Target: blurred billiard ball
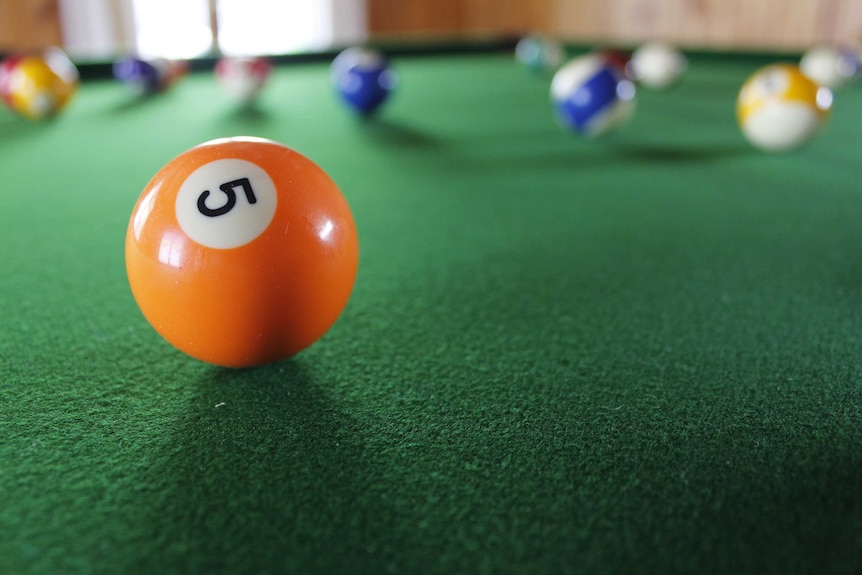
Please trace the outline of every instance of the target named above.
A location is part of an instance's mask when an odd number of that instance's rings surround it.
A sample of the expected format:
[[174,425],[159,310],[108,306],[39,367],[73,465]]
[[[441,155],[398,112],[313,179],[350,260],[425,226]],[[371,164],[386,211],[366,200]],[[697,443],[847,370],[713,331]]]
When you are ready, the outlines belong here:
[[127,228],[125,252],[127,275],[134,298],[148,321],[166,340],[185,353],[200,360],[227,367],[249,367],[273,362],[295,355],[321,337],[338,318],[352,290],[358,263],[358,243],[355,225],[348,204],[331,177],[304,155],[275,142],[256,138],[231,138],[210,141],[184,152],[164,166],[145,187],[133,211]]
[[820,85],[829,88],[838,88],[858,77],[862,64],[857,53],[852,50],[828,46],[819,46],[806,51],[800,61],[800,70],[809,78]]
[[661,90],[669,88],[678,82],[687,68],[687,57],[671,45],[661,42],[651,42],[643,45],[633,52],[632,56],[627,65],[628,75],[639,84],[650,89]]
[[215,68],[215,74],[218,84],[229,97],[241,103],[247,104],[255,100],[265,86],[270,76],[272,67],[268,60],[260,57],[225,57],[218,61]]
[[741,89],[737,101],[737,120],[743,134],[754,146],[767,151],[783,151],[796,148],[808,142],[820,129],[828,119],[832,102],[832,94],[830,90],[817,84],[802,73],[797,66],[786,64],[774,64],[761,69],[748,78]]
[[128,57],[115,62],[112,69],[114,77],[128,88],[130,92],[137,96],[147,96],[162,92],[170,88],[186,73],[188,66],[186,62],[170,60],[165,58],[144,59],[136,57]]
[[134,94],[139,96],[152,95],[164,89],[167,84],[167,65],[161,61],[151,61],[139,58],[131,57],[119,60],[113,64],[113,76]]
[[598,136],[620,128],[628,121],[633,112],[635,95],[634,85],[622,76],[621,72],[596,53],[572,59],[555,74],[551,86],[551,99],[557,116],[563,125],[586,136]]
[[66,107],[77,89],[79,77],[77,69],[63,51],[57,48],[49,48],[41,54],[9,57],[0,68],[0,95],[5,103],[13,110],[25,118],[36,120],[42,120],[56,115]]
[[565,50],[559,42],[550,38],[538,35],[527,35],[517,43],[515,51],[516,60],[529,69],[535,72],[555,72],[565,60]]
[[397,77],[390,64],[388,58],[378,51],[354,47],[341,52],[333,61],[331,68],[331,78],[337,92],[342,100],[359,114],[365,116],[373,114],[389,97],[397,84]]
[[631,54],[625,51],[616,49],[602,49],[594,52],[608,64],[618,70],[622,76],[627,77],[628,73],[627,68],[631,59]]

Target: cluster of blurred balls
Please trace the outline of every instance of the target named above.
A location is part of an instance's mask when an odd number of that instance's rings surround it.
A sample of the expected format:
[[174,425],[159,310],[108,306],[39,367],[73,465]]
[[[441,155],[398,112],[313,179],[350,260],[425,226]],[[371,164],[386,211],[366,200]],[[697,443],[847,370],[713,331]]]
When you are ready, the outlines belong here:
[[[61,49],[51,48],[42,53],[10,56],[0,63],[0,97],[9,108],[23,117],[34,120],[44,120],[57,115],[65,108],[75,92],[79,82],[78,69]],[[388,98],[397,84],[397,78],[388,58],[379,51],[354,47],[343,51],[331,63],[331,77],[334,88],[343,102],[362,116],[372,115]],[[178,82],[188,71],[188,63],[160,58],[151,59],[129,57],[115,61],[112,67],[113,75],[134,97],[149,97],[166,91]],[[245,105],[254,103],[266,86],[271,75],[272,65],[268,59],[261,57],[223,57],[216,62],[214,72],[216,81],[228,98]]]
[[[565,61],[565,50],[557,40],[540,36],[527,36],[517,44],[516,53],[517,60],[533,71],[554,73],[550,88],[551,100],[557,117],[563,126],[586,136],[597,136],[615,131],[627,123],[633,115],[637,86],[652,90],[665,90],[677,85],[687,70],[687,57],[668,43],[648,42],[631,53],[615,50],[596,51]],[[736,102],[737,122],[742,133],[751,144],[766,151],[783,151],[797,148],[809,141],[827,121],[833,100],[832,90],[859,78],[862,71],[859,52],[848,49],[817,47],[806,52],[799,64],[776,63],[757,70],[743,83]]]
[[130,57],[116,61],[113,65],[113,76],[124,84],[134,96],[145,96],[155,94],[167,90],[186,74],[188,67],[187,63],[182,61],[169,60],[165,58],[143,59]]
[[[344,102],[362,115],[369,115],[376,111],[396,86],[396,77],[386,57],[380,52],[359,48],[349,48],[338,55],[331,64],[333,85]],[[214,72],[217,83],[229,98],[246,105],[255,102],[267,84],[272,72],[272,63],[264,57],[224,57],[217,61]],[[163,60],[148,61],[130,57],[114,64],[114,76],[129,87],[135,94],[146,95],[156,94],[166,89],[182,75],[183,69],[178,73],[176,64]]]
[[[523,38],[516,46],[516,59],[535,72],[554,74],[549,88],[553,108],[562,125],[589,137],[613,132],[627,123],[633,114],[638,86],[651,90],[666,90],[677,84],[687,71],[687,57],[674,47],[662,42],[649,42],[630,53],[617,50],[599,50],[566,61],[566,50],[560,42],[547,37],[532,35]],[[770,151],[795,149],[810,140],[828,120],[833,98],[832,90],[859,78],[862,70],[858,51],[821,47],[807,51],[798,65],[786,63],[769,65],[755,72],[744,82],[736,102],[737,122],[744,136],[756,147]],[[58,114],[68,103],[78,86],[78,71],[63,51],[53,48],[41,54],[8,57],[0,66],[0,98],[14,111],[28,119],[42,120]],[[396,87],[397,79],[388,58],[379,51],[354,47],[341,52],[331,64],[331,82],[342,101],[361,116],[369,116],[379,109]],[[254,102],[267,84],[273,68],[270,62],[262,57],[224,57],[215,64],[215,79],[227,96],[246,105]],[[125,58],[113,64],[113,75],[136,95],[145,96],[166,91],[186,73],[188,64],[162,59]]]

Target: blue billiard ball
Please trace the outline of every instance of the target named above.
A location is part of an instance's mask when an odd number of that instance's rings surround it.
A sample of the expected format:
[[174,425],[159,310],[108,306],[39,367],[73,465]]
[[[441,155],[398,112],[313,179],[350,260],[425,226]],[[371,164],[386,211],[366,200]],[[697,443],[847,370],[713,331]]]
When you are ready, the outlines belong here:
[[561,68],[554,76],[551,87],[551,99],[558,119],[567,127],[586,136],[597,136],[614,130],[625,124],[631,116],[634,106],[635,88],[631,81],[625,79],[618,68],[599,55],[592,54],[573,59]]
[[332,80],[338,93],[344,101],[361,115],[369,115],[376,111],[387,99],[395,87],[397,80],[395,73],[391,69],[388,59],[381,53],[371,50],[356,48],[350,48],[340,53],[333,62],[331,68]]
[[114,63],[113,68],[114,77],[125,85],[134,93],[138,95],[148,95],[158,92],[165,86],[166,72],[158,63],[136,58],[125,58]]

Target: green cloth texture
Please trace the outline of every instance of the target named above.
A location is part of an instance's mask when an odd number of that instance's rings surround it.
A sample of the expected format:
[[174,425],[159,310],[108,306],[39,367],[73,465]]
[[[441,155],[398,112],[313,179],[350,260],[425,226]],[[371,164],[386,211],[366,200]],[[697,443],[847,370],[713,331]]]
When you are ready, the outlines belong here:
[[[862,88],[838,89],[831,121],[809,146],[789,154],[767,155],[746,144],[735,122],[736,92],[761,61],[739,55],[693,57],[682,84],[667,92],[640,91],[632,123],[606,138],[590,141],[557,126],[548,97],[550,77],[532,75],[507,54],[396,58],[398,91],[377,117],[361,121],[338,102],[323,63],[279,67],[257,105],[242,109],[225,98],[209,73],[192,74],[162,96],[136,101],[111,80],[84,83],[66,114],[38,125],[0,114],[0,574],[150,573],[594,573],[861,573],[862,569],[862,193],[860,186]],[[271,138],[307,154],[335,179],[352,207],[360,238],[360,268],[352,298],[338,322],[320,341],[294,358],[258,369],[232,370],[205,365],[173,349],[147,324],[131,296],[123,266],[124,235],[132,207],[148,180],[176,154],[209,139],[242,135]]]

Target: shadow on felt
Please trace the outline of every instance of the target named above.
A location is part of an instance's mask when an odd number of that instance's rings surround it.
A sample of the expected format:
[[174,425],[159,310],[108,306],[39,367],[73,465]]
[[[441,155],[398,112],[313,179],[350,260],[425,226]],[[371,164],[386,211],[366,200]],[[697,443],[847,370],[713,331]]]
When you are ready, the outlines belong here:
[[247,102],[236,102],[232,104],[224,115],[224,120],[231,123],[249,125],[256,125],[265,123],[269,121],[271,116],[270,112],[263,106],[257,98]]
[[758,153],[751,146],[744,143],[732,144],[703,145],[699,146],[664,144],[642,144],[627,142],[618,142],[610,153],[626,160],[642,162],[669,163],[698,163],[718,161],[740,157],[750,156]]
[[724,144],[691,146],[668,144],[641,144],[616,140],[608,140],[601,142],[575,143],[570,150],[554,150],[541,153],[524,153],[519,150],[482,156],[452,153],[444,158],[452,167],[462,173],[484,173],[491,169],[497,174],[511,171],[520,176],[526,170],[558,171],[571,172],[576,175],[585,170],[624,169],[628,166],[651,164],[658,165],[695,165],[726,161],[757,155],[756,151],[745,145]]
[[144,94],[136,94],[126,92],[106,111],[112,114],[121,114],[132,113],[155,104],[169,97],[168,92],[159,92]]
[[358,116],[356,120],[357,126],[367,138],[382,145],[403,147],[419,149],[432,147],[440,144],[440,139],[429,133],[404,123],[381,117],[376,115]]
[[358,570],[384,573],[388,546],[396,536],[379,526],[387,523],[371,519],[383,511],[385,503],[374,489],[375,471],[367,466],[367,450],[351,418],[329,402],[322,390],[327,383],[315,381],[300,363],[292,360],[260,368],[243,370],[214,369],[198,382],[199,394],[175,432],[173,451],[166,455],[163,465],[151,470],[151,485],[162,492],[161,503],[146,519],[153,538],[160,540],[161,555],[140,558],[154,572],[255,572],[278,571],[293,572]]

